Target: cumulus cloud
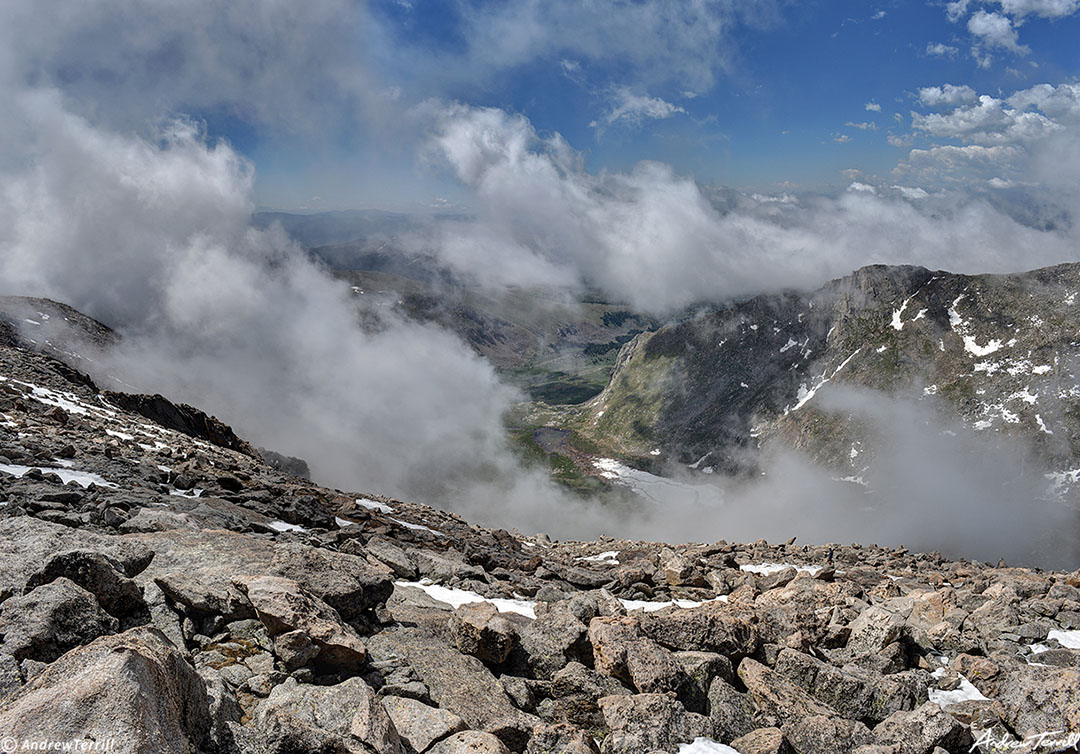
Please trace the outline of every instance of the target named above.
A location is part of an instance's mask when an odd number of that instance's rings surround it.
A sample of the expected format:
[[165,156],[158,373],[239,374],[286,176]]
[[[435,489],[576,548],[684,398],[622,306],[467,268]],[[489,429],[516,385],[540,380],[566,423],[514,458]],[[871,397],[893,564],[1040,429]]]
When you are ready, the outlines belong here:
[[1022,17],[1026,15],[1034,15],[1044,18],[1059,18],[1071,15],[1080,10],[1080,0],[998,0],[1003,10],[1008,14]]
[[718,210],[694,181],[659,163],[643,162],[626,172],[589,173],[581,156],[560,135],[539,136],[526,118],[495,109],[453,105],[442,110],[428,146],[428,159],[449,169],[471,192],[476,212],[472,219],[440,225],[433,235],[410,239],[419,249],[440,254],[458,271],[485,282],[527,284],[533,280],[591,286],[641,309],[663,314],[690,304],[792,285],[811,285],[871,262],[922,264],[929,267],[983,272],[1027,267],[1070,259],[1073,241],[1065,235],[1034,230],[976,199],[962,195],[930,196],[917,207],[893,193],[846,192],[836,198],[818,197],[790,204],[769,204],[747,197]]
[[940,43],[928,43],[926,49],[926,54],[930,56],[945,57],[951,58],[956,56],[959,51],[957,47]]
[[921,88],[918,93],[920,103],[925,106],[936,107],[944,105],[953,106],[973,102],[977,99],[975,90],[966,85],[955,85],[947,83],[941,86]]
[[1004,49],[1020,55],[1030,53],[1030,48],[1019,44],[1018,34],[1011,21],[1007,16],[994,12],[980,10],[971,15],[967,25],[968,31],[988,47]]
[[620,87],[613,92],[610,110],[602,117],[601,122],[593,121],[590,125],[594,127],[608,126],[618,123],[636,125],[645,120],[660,119],[665,119],[677,114],[686,114],[685,109],[657,97],[651,97],[646,94],[638,94],[626,87]]
[[865,104],[864,107],[866,111],[877,112],[881,112],[881,105],[872,101]]
[[861,122],[855,122],[847,121],[845,126],[861,130],[874,131],[878,130],[877,124],[871,121]]
[[1034,108],[1061,123],[1075,123],[1080,121],[1080,83],[1066,83],[1055,86],[1044,83],[1016,92],[1007,99],[1007,104],[1018,111],[1024,111]]
[[955,23],[965,16],[967,12],[970,0],[954,0],[946,4],[946,14],[949,21]]
[[1008,106],[1005,101],[986,95],[980,95],[976,104],[957,108],[950,112],[925,114],[912,113],[912,127],[933,137],[942,138],[954,138],[977,144],[1008,144],[1040,139],[1064,127],[1038,112],[1020,110]]

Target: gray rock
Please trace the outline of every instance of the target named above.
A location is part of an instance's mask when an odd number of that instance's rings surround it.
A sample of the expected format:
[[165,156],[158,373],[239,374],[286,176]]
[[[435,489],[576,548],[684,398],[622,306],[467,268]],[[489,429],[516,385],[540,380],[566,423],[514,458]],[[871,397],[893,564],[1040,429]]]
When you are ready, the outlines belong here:
[[0,653],[0,703],[18,691],[23,686],[23,680],[18,661],[12,655]]
[[121,754],[184,754],[215,749],[210,736],[212,727],[205,684],[174,647],[157,629],[142,627],[99,639],[62,656],[23,689],[0,713],[0,730],[19,739],[66,741],[115,741],[112,751]]
[[413,561],[405,551],[388,538],[380,536],[372,536],[363,546],[364,553],[376,559],[391,569],[397,577],[409,580],[416,578],[418,571]]
[[353,752],[375,751],[379,754],[405,754],[405,750],[388,716],[376,699],[373,691],[358,678],[352,678],[333,686],[314,686],[298,683],[292,677],[273,689],[269,696],[258,705],[255,713],[254,724],[265,751],[275,754],[289,754],[300,751]]
[[629,617],[614,618],[598,617],[589,622],[588,637],[592,647],[596,670],[602,674],[621,679],[632,684],[640,693],[660,693],[677,690],[688,681],[682,666],[672,653],[644,635],[637,619]]
[[65,577],[94,595],[102,608],[115,617],[122,618],[146,610],[142,592],[134,581],[123,574],[121,565],[99,552],[84,550],[69,550],[53,555],[40,570],[31,575],[27,581],[28,589],[49,583],[61,577]]
[[293,671],[307,664],[318,655],[320,650],[304,630],[294,630],[277,635],[274,640],[274,653],[282,662],[286,670]]
[[592,736],[574,726],[563,723],[539,726],[534,731],[524,754],[601,754]]
[[494,733],[512,749],[521,751],[538,719],[517,709],[490,670],[474,657],[463,655],[437,638],[417,629],[406,629],[400,631],[380,633],[368,638],[368,647],[374,660],[404,658],[429,691],[431,700],[441,708],[452,712],[462,718],[470,728]]
[[755,710],[750,696],[740,692],[722,678],[717,677],[712,681],[708,694],[708,711],[716,734],[723,740],[729,740],[746,735],[755,728]]
[[781,730],[777,728],[770,727],[756,729],[732,741],[730,746],[741,754],[796,754],[785,739]]
[[514,625],[499,613],[495,606],[488,602],[460,605],[454,612],[449,621],[449,629],[455,645],[461,652],[472,655],[485,662],[499,664],[506,660],[510,653],[517,635]]
[[431,754],[510,754],[510,750],[495,736],[485,732],[471,730],[455,734],[437,744],[429,750]]
[[877,606],[873,606],[864,610],[850,625],[850,634],[846,647],[851,655],[879,652],[898,639],[904,626],[904,618]]
[[759,710],[782,721],[795,720],[813,716],[824,717],[837,717],[838,713],[827,705],[819,701],[778,673],[756,661],[748,658],[741,662],[737,672]]
[[661,611],[643,614],[640,619],[643,632],[657,643],[674,650],[691,651],[704,651],[722,654],[736,660],[753,653],[759,644],[756,629],[746,621],[729,613],[724,603],[706,603],[692,610],[675,609],[665,614]]
[[[358,671],[368,655],[363,641],[353,628],[343,622],[337,611],[290,579],[270,576],[262,576],[235,582],[243,591],[271,636],[298,631],[307,635],[318,649],[318,662]],[[297,648],[290,643],[288,648]]]
[[586,656],[587,646],[586,636],[587,626],[569,613],[557,611],[540,616],[529,624],[518,629],[519,644],[530,672],[537,678],[549,679],[570,661],[582,659]]
[[144,546],[118,538],[49,523],[30,516],[0,518],[0,561],[4,566],[0,571],[0,598],[24,592],[27,580],[55,553],[70,550],[78,550],[99,552],[120,565],[126,576],[133,577],[145,568],[153,557],[153,552]]
[[820,701],[828,705],[845,717],[873,724],[880,722],[895,711],[914,709],[927,693],[927,674],[916,671],[887,675],[882,675],[854,668],[842,670],[801,652],[785,649],[780,652],[775,667],[776,671]]
[[27,594],[6,600],[0,607],[0,634],[3,638],[2,650],[20,660],[27,658],[51,663],[70,649],[88,643],[97,637],[116,632],[120,626],[118,620],[102,610],[94,596],[67,578],[59,578],[52,582],[35,588]]
[[799,754],[849,754],[861,746],[876,743],[874,736],[863,723],[834,716],[812,715],[784,723],[781,727],[785,737]]
[[880,744],[899,746],[901,754],[929,754],[934,748],[939,746],[949,751],[966,751],[971,747],[972,737],[968,729],[934,703],[927,702],[914,710],[895,712],[875,727],[872,732]]
[[601,698],[598,702],[611,733],[604,740],[601,748],[602,754],[649,754],[657,750],[675,751],[679,743],[691,742],[698,737],[708,737],[712,735],[712,726],[708,718],[698,714],[688,712],[678,703],[673,694],[640,694],[629,696],[613,696]]
[[392,696],[383,698],[382,703],[402,740],[418,754],[423,754],[435,743],[455,733],[465,730],[467,726],[461,718],[449,711],[429,706],[413,699]]

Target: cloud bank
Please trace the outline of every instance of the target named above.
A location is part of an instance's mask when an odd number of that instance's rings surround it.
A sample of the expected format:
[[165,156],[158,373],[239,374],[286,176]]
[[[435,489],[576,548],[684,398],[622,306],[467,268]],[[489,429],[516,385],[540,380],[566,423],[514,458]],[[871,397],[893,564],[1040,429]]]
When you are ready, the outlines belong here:
[[[711,202],[692,177],[677,175],[668,165],[643,161],[627,172],[589,173],[582,155],[557,134],[542,137],[524,116],[458,104],[438,111],[425,154],[429,162],[452,171],[474,198],[475,218],[439,226],[437,235],[411,239],[416,248],[435,252],[464,275],[488,284],[569,283],[594,287],[641,310],[665,314],[700,301],[712,301],[785,287],[810,287],[869,263],[912,264],[964,272],[995,272],[1037,267],[1075,258],[1075,233],[1067,230],[1048,232],[1017,221],[980,196],[957,192],[931,194],[889,189],[844,192],[837,196],[805,196],[794,202],[776,203],[740,195],[722,209]],[[1071,113],[1071,100],[1057,89],[1035,89],[1006,102],[984,95],[976,105],[961,105],[946,113],[916,114],[914,127],[933,135],[979,142],[977,155],[971,148],[945,146],[913,152],[903,172],[941,170],[943,160],[963,162],[1017,158],[1016,172],[1029,169],[1031,155],[1046,147],[1045,138],[1065,128],[1041,113],[1020,108],[1034,97]],[[964,101],[967,94],[942,87],[927,97]]]

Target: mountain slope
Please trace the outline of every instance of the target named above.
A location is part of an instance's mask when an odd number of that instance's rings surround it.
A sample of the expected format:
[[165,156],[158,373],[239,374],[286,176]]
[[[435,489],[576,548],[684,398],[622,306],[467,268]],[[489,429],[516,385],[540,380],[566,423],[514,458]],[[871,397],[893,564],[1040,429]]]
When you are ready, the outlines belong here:
[[1003,743],[979,750],[1060,750],[1060,743],[1025,748],[1025,736],[1076,730],[1080,715],[1080,574],[990,565],[874,545],[736,544],[716,539],[721,531],[700,527],[705,544],[669,545],[607,537],[591,542],[554,542],[545,535],[486,529],[427,506],[330,489],[284,473],[251,455],[205,442],[110,401],[85,377],[39,349],[0,344],[0,724],[5,750],[60,749],[207,754],[283,754],[318,751],[375,754],[542,753],[621,754],[770,750],[853,754],[857,751],[967,752],[986,734]]
[[575,429],[608,452],[644,465],[666,461],[730,473],[754,468],[745,451],[769,439],[807,451],[815,460],[858,471],[859,430],[848,418],[822,404],[822,395],[842,385],[933,403],[974,430],[1023,438],[1052,471],[1069,471],[1080,466],[1080,388],[1075,377],[1080,350],[1080,265],[1070,264],[1020,274],[965,276],[913,267],[867,267],[814,291],[766,294],[643,334],[625,347],[605,391],[581,408],[548,413],[545,418]]

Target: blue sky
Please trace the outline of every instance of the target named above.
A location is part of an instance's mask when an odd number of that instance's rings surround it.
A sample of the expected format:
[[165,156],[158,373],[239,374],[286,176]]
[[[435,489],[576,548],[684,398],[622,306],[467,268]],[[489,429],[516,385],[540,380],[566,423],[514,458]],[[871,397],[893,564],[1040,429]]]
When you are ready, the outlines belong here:
[[[1076,3],[1039,0],[947,6],[943,3],[681,3],[688,19],[637,29],[638,36],[622,44],[597,30],[562,36],[576,24],[618,25],[617,18],[642,12],[649,2],[563,4],[443,2],[372,2],[355,27],[356,63],[370,73],[371,85],[393,94],[392,108],[404,122],[410,109],[432,100],[497,108],[526,116],[540,135],[559,133],[582,154],[590,171],[625,170],[641,160],[660,160],[703,183],[759,190],[828,190],[848,185],[851,169],[873,177],[887,175],[912,147],[964,142],[912,133],[911,111],[926,112],[918,90],[948,83],[1000,98],[1035,84],[1073,82],[1080,71],[1080,18]],[[202,112],[212,129],[254,159],[260,174],[255,190],[260,204],[289,208],[334,208],[425,203],[435,194],[462,198],[453,181],[417,162],[411,129],[370,122],[365,116],[339,121],[341,132],[329,140]],[[999,22],[993,33],[973,34],[971,21],[979,13]],[[712,20],[716,31],[696,36]]]

